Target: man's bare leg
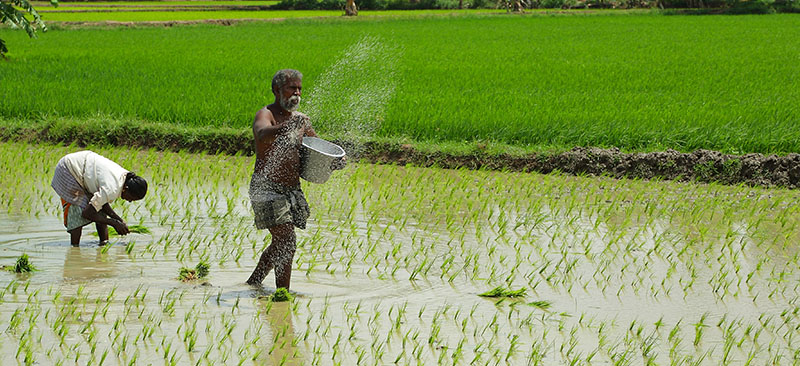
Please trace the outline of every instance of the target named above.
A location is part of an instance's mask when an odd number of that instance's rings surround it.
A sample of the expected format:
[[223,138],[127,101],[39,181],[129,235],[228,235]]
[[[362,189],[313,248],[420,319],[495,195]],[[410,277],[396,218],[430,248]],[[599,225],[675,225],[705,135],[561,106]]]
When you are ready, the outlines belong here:
[[71,245],[76,247],[79,246],[81,235],[81,231],[82,229],[83,228],[79,227],[72,230],[68,231],[70,233],[71,241]]
[[100,245],[104,245],[108,243],[109,237],[108,226],[109,225],[100,223],[96,223],[96,227],[98,235],[100,241]]
[[272,244],[266,249],[262,253],[259,261],[256,267],[251,275],[246,282],[247,284],[252,285],[260,285],[268,274],[272,269],[271,259],[270,254],[270,250],[274,245],[275,240],[273,236]]
[[276,254],[274,262],[275,282],[277,288],[285,288],[288,290],[290,287],[290,283],[293,259],[296,249],[296,237],[293,226],[289,226],[288,232],[283,233],[280,250]]
[[[256,267],[250,277],[246,282],[251,285],[256,285],[261,284],[270,271],[278,264],[279,269],[276,268],[276,286],[288,288],[291,274],[291,258],[293,258],[296,240],[293,225],[294,224],[288,223],[269,228],[272,237],[271,244],[264,250]],[[288,271],[286,269],[285,258],[289,254]]]

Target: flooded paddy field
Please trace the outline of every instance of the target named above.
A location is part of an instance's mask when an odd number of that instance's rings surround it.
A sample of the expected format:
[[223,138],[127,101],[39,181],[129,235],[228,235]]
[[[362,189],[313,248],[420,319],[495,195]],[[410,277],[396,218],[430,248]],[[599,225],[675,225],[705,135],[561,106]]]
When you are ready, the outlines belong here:
[[[49,186],[57,160],[77,147],[2,143],[0,150],[0,265],[12,265],[24,253],[38,270],[28,275],[0,271],[0,359],[3,364],[83,364],[451,365],[800,365],[800,340],[798,191],[566,176],[352,164],[322,185],[303,184],[313,212],[307,230],[299,230],[292,282],[296,297],[290,302],[272,302],[273,274],[258,289],[244,284],[269,239],[268,232],[254,230],[247,191],[254,158],[120,149],[92,149],[149,180],[150,188],[145,200],[131,203],[118,201],[111,205],[130,224],[142,224],[152,232],[112,238],[110,245],[100,246],[91,226],[84,229],[81,247],[72,247],[61,223],[58,198]],[[178,281],[180,267],[193,267],[202,260],[212,265],[204,280]],[[478,295],[498,287],[524,291],[524,296],[491,298]]]

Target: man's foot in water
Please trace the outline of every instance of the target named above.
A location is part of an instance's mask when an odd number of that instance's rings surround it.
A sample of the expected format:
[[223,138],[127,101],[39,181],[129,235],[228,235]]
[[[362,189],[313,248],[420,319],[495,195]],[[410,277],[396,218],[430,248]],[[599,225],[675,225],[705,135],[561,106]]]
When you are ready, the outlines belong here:
[[248,285],[257,286],[261,286],[263,281],[271,270],[272,270],[272,266],[259,263],[256,268],[246,282]]
[[246,284],[251,286],[255,286],[259,287],[262,286],[262,283],[254,281],[249,280],[245,282],[247,283]]

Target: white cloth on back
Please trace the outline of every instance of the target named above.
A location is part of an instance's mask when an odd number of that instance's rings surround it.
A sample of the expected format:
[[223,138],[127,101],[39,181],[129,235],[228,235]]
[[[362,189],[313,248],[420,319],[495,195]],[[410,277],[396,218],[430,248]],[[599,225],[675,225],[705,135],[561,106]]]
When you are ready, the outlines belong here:
[[104,205],[111,202],[120,197],[124,184],[126,176],[129,171],[112,161],[96,153],[87,150],[66,155],[62,159],[71,174],[76,180],[91,196],[89,202],[99,212]]

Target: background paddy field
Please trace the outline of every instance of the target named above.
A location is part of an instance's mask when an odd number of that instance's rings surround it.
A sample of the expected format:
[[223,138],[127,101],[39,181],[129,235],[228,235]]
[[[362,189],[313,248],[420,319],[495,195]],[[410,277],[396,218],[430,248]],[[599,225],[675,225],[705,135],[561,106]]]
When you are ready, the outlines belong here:
[[30,42],[23,33],[0,28],[0,34],[14,50],[0,72],[0,119],[43,118],[51,116],[119,118],[198,126],[221,126],[248,129],[255,111],[272,101],[268,82],[276,69],[290,67],[304,71],[305,100],[300,109],[312,115],[316,128],[327,137],[342,131],[342,115],[359,123],[347,127],[360,132],[360,124],[368,123],[375,136],[437,142],[492,141],[521,146],[548,146],[567,149],[576,146],[614,146],[629,150],[710,149],[733,153],[800,152],[800,131],[795,127],[800,116],[800,30],[797,15],[694,17],[620,14],[603,16],[472,16],[306,19],[227,26],[202,25],[162,28],[155,27],[55,29]]
[[[273,291],[271,274],[261,290],[243,284],[270,237],[253,229],[247,191],[253,158],[104,148],[92,148],[149,179],[151,189],[143,201],[113,205],[129,223],[146,225],[152,234],[131,234],[100,248],[86,227],[81,247],[72,247],[61,226],[59,203],[49,184],[56,160],[78,147],[0,143],[0,164],[7,170],[0,178],[0,265],[10,265],[24,252],[40,270],[26,276],[0,271],[0,360],[4,364],[152,364],[367,365],[383,364],[498,365],[800,365],[800,284],[800,216],[797,191],[726,186],[477,171],[352,164],[322,185],[303,184],[313,210],[308,229],[299,232],[292,285],[298,297],[290,303],[271,303],[266,297]],[[179,267],[192,267],[203,258],[213,265],[206,283],[177,281]],[[495,299],[477,296],[497,286],[527,290],[524,297]]]
[[[358,164],[351,164],[324,185],[302,184],[313,208],[308,230],[299,231],[292,286],[299,296],[290,303],[271,303],[272,274],[261,289],[243,285],[270,236],[253,229],[247,189],[254,158],[98,147],[89,147],[149,179],[150,192],[144,201],[113,205],[132,224],[144,224],[152,234],[132,234],[101,248],[87,227],[81,247],[71,247],[60,222],[60,207],[49,183],[56,160],[79,147],[0,142],[0,265],[11,265],[24,252],[40,270],[25,276],[0,270],[0,363],[81,364],[171,364],[366,365],[386,364],[645,365],[800,365],[800,251],[798,191],[685,183]],[[366,19],[310,19],[222,26],[62,28],[58,26],[34,41],[3,27],[0,34],[14,49],[0,71],[0,122],[53,118],[165,122],[181,126],[249,128],[254,111],[271,101],[268,84],[274,70],[290,66],[306,73],[302,108],[325,136],[340,136],[342,129],[373,136],[438,142],[485,141],[570,148],[577,145],[616,146],[627,149],[708,148],[730,152],[800,152],[798,121],[800,33],[795,15],[716,17],[629,15],[565,17],[471,15],[448,17],[390,17]],[[179,282],[179,267],[192,267],[202,259],[212,264],[208,281]],[[497,286],[527,290],[524,297],[495,299],[477,296]]]

